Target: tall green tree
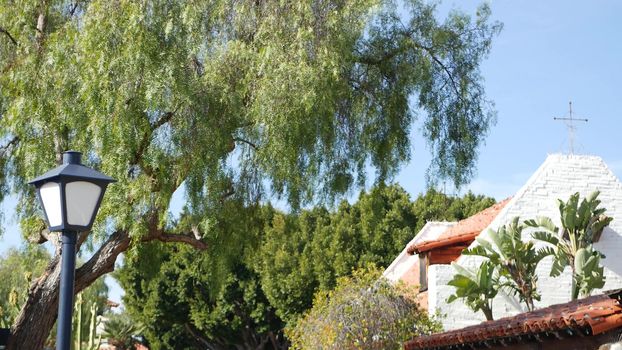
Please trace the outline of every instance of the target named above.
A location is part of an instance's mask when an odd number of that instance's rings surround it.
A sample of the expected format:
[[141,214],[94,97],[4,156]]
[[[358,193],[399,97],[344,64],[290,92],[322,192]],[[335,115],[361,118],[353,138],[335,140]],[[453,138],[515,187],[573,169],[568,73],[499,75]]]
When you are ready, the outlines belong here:
[[[148,329],[155,348],[205,346],[228,348],[235,345],[244,348],[281,349],[287,344],[282,331],[286,321],[294,320],[312,305],[313,295],[319,290],[331,290],[337,277],[349,275],[354,268],[366,262],[373,262],[385,267],[413,235],[412,227],[416,221],[412,212],[412,204],[406,192],[398,186],[380,186],[362,194],[353,206],[344,201],[334,213],[322,207],[303,210],[299,213],[286,214],[265,206],[257,210],[250,208],[238,216],[227,214],[219,226],[222,231],[219,236],[236,235],[243,237],[238,244],[239,261],[221,276],[217,271],[221,268],[210,254],[180,247],[175,248],[158,245],[146,245],[137,249],[136,259],[128,262],[118,275],[126,292],[125,304],[136,318],[152,320]],[[239,223],[251,220],[249,225]]]
[[414,212],[417,218],[415,230],[417,232],[429,221],[457,221],[471,216],[489,207],[495,203],[494,198],[474,194],[470,191],[466,193],[463,197],[450,196],[431,187],[424,193],[417,197],[414,202]]
[[[150,340],[151,349],[195,349],[199,348],[220,349],[269,349],[277,350],[287,348],[282,329],[285,325],[275,314],[274,309],[267,300],[261,289],[260,280],[256,273],[248,268],[248,263],[241,262],[230,268],[230,272],[216,278],[213,274],[218,268],[214,267],[214,259],[210,255],[182,245],[166,245],[155,242],[138,247],[137,260],[131,266],[127,265],[116,274],[126,292],[124,303],[133,320],[144,320],[146,337]],[[159,270],[152,275],[143,275],[148,270]]]
[[[340,277],[349,276],[353,270],[373,264],[380,268],[388,266],[405,245],[417,232],[413,229],[419,220],[416,203],[423,195],[412,201],[404,190],[397,185],[380,185],[362,193],[354,204],[343,202],[332,211],[320,206],[289,214],[278,211],[267,205],[226,214],[219,222],[220,237],[241,236],[236,245],[238,257],[236,265],[222,266],[222,259],[215,259],[211,252],[200,252],[188,247],[157,244],[147,244],[136,248],[135,254],[116,275],[126,292],[124,304],[136,320],[149,320],[147,334],[155,350],[174,347],[182,349],[208,345],[214,348],[280,349],[288,345],[282,330],[287,325],[292,326],[312,306],[315,294],[332,290]],[[460,198],[448,198],[448,202],[460,203]],[[466,200],[476,208],[482,203]],[[490,198],[482,197],[482,201],[489,202]]]
[[[389,179],[410,156],[410,129],[417,111],[422,111],[423,136],[434,152],[429,174],[463,185],[472,175],[478,148],[495,117],[482,85],[479,67],[501,25],[489,22],[490,9],[481,6],[474,18],[454,11],[441,23],[435,16],[435,6],[418,0],[405,1],[408,19],[402,20],[391,0],[301,1],[204,1],[12,0],[0,4],[0,198],[13,191],[19,198],[18,212],[25,235],[36,241],[56,241],[53,234],[46,232],[28,180],[59,163],[61,153],[70,148],[84,152],[86,163],[119,180],[108,191],[88,243],[97,248],[94,256],[76,270],[76,293],[113,269],[118,255],[145,241],[183,242],[202,250],[208,248],[203,239],[212,235],[210,213],[232,197],[251,203],[270,196],[285,199],[295,208],[319,198],[333,198],[364,182],[368,164],[376,169],[379,181]],[[55,320],[59,265],[57,253],[42,277],[33,283],[28,299],[12,327],[11,348],[40,348]],[[167,211],[171,195],[184,184],[190,210],[199,221],[187,232],[171,229]]]
[[[380,267],[387,267],[418,231],[424,219],[443,220],[459,220],[465,218],[450,210],[451,206],[462,207],[460,198],[453,198],[431,190],[411,201],[407,192],[397,185],[382,185],[360,194],[358,201],[352,204],[343,201],[332,214],[318,207],[295,215],[276,214],[267,228],[267,232],[258,251],[257,269],[262,279],[262,287],[280,317],[289,322],[294,321],[306,310],[312,306],[313,296],[318,290],[328,291],[334,288],[337,277],[348,276],[354,269],[373,264]],[[473,201],[471,195],[467,195],[469,206],[459,213],[470,213],[476,208],[489,206],[495,200],[479,195],[480,201]],[[435,197],[440,204],[432,215],[426,206],[420,204],[429,197]]]
[[581,201],[579,193],[574,194],[565,202],[560,199],[558,201],[561,225],[561,229],[556,226],[550,218],[542,217],[527,221],[527,225],[536,228],[533,237],[554,246],[552,252],[555,257],[550,276],[560,276],[566,267],[570,267],[572,275],[571,300],[575,300],[580,296],[585,297],[590,295],[593,290],[604,286],[605,282],[604,269],[600,262],[605,256],[593,247],[593,243],[598,241],[604,229],[614,219],[605,215],[606,208],[600,207],[601,201],[597,199],[600,191],[595,191]]

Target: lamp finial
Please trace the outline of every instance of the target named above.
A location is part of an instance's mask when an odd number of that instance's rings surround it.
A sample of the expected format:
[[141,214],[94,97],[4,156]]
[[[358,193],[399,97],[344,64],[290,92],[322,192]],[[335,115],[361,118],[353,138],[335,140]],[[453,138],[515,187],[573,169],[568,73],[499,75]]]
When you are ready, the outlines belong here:
[[70,151],[65,151],[63,154],[63,164],[74,164],[81,165],[81,157],[82,153],[81,152],[69,150]]

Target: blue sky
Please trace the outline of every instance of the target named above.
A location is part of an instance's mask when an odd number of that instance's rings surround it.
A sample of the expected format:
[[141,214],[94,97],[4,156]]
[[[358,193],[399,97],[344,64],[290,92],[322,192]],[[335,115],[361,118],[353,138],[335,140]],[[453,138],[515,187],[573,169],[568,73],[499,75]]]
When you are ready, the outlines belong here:
[[[618,20],[622,9],[622,1],[496,1],[489,1],[493,19],[503,22],[505,28],[494,41],[490,57],[483,63],[482,72],[488,97],[495,102],[498,118],[480,151],[476,176],[468,187],[474,191],[502,199],[515,193],[544,160],[547,154],[565,152],[568,148],[568,136],[565,124],[553,121],[553,116],[564,117],[568,110],[568,102],[572,99],[576,117],[589,118],[589,123],[580,125],[576,134],[575,153],[600,155],[618,177],[622,179],[622,93],[619,88],[622,81],[622,41],[618,38],[622,31],[622,21]],[[430,160],[429,152],[416,125],[413,131],[413,157],[411,162],[403,167],[395,180],[414,196],[425,190],[425,172]],[[9,200],[0,207],[5,216],[5,233],[0,242],[0,255],[9,247],[20,245],[19,233],[12,217],[14,202]],[[445,13],[453,8],[473,13],[480,1],[445,1],[439,5],[439,13]],[[120,300],[120,288],[112,287],[111,299]],[[180,196],[176,196],[174,208],[181,207]]]
[[[553,116],[564,117],[568,110],[568,103],[571,99],[576,116],[590,119],[588,123],[579,125],[576,135],[575,152],[601,156],[618,177],[622,177],[622,141],[619,135],[622,127],[622,94],[620,90],[622,79],[622,42],[618,39],[622,26],[619,16],[622,11],[622,1],[489,1],[493,18],[505,24],[503,30],[493,43],[490,55],[481,67],[488,96],[496,105],[498,119],[480,152],[476,177],[468,187],[477,192],[491,195],[499,199],[513,195],[549,154],[568,150],[568,133],[564,123],[553,121]],[[411,193],[415,194],[425,190],[424,175],[430,156],[425,144],[420,141],[420,133],[415,133],[414,158],[400,173],[396,180]],[[456,7],[473,14],[480,1],[445,1],[438,7],[442,13]]]

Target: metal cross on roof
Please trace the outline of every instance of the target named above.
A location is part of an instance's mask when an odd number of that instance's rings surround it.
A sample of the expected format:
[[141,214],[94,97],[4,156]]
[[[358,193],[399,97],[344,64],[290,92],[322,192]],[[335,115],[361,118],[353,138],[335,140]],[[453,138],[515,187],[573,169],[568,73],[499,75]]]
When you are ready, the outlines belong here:
[[572,103],[570,100],[569,105],[569,117],[554,117],[553,119],[557,121],[564,121],[568,129],[569,137],[569,142],[570,154],[574,154],[574,141],[576,129],[574,122],[588,122],[588,119],[582,118],[573,118],[572,109]]

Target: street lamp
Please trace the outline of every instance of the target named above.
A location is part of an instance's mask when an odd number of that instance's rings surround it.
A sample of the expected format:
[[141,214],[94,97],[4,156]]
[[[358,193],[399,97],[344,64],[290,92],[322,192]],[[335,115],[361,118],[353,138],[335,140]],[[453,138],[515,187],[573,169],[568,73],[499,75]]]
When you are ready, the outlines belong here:
[[63,153],[63,165],[51,170],[28,183],[35,186],[38,198],[43,208],[49,231],[62,231],[62,258],[59,303],[59,312],[57,334],[57,350],[70,350],[72,308],[73,306],[77,233],[90,230],[95,218],[107,186],[116,180],[97,171],[81,165],[81,152],[69,151]]

